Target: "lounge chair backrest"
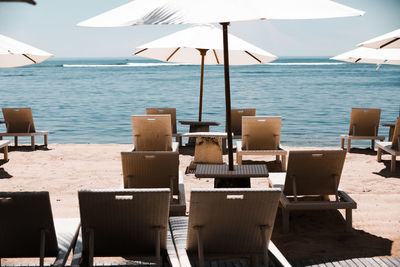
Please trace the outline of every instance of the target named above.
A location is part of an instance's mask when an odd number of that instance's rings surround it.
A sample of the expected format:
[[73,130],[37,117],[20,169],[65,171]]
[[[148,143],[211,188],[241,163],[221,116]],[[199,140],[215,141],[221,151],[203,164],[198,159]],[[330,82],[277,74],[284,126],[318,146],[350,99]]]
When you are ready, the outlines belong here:
[[172,151],[172,140],[171,119],[171,115],[132,115],[131,117],[133,133],[135,149],[137,151]]
[[195,228],[200,229],[200,235],[204,250],[204,254],[229,254],[233,255],[244,254],[263,254],[263,247],[262,228],[265,229],[265,236],[268,247],[274,225],[275,217],[281,193],[279,189],[201,189],[191,191],[189,223],[186,248],[188,252],[196,252],[198,248],[197,232]]
[[279,148],[280,140],[281,129],[281,125],[282,117],[272,117],[250,116],[242,116],[242,150],[274,150]]
[[94,256],[123,256],[154,255],[156,250],[158,228],[161,230],[161,248],[163,251],[166,247],[166,242],[168,225],[169,203],[169,189],[128,189],[126,190],[86,190],[78,191],[82,231],[82,236],[83,252],[88,253],[90,234],[93,233]]
[[256,109],[231,109],[231,119],[232,131],[235,136],[241,136],[242,134],[242,117],[245,116],[255,116],[256,114]]
[[53,220],[49,196],[49,192],[0,192],[0,258],[27,257],[40,257],[41,229],[45,234],[45,257],[55,257],[58,253],[58,245]]
[[284,188],[283,193],[288,196],[301,195],[335,195],[337,192],[344,163],[346,154],[346,150],[315,150],[313,151],[290,151],[289,154],[288,164]]
[[121,152],[122,169],[124,182],[124,188],[171,188],[174,195],[179,194],[178,182],[179,178],[179,154],[172,152],[163,152]]
[[349,135],[356,136],[378,136],[378,130],[380,118],[381,111],[382,110],[378,109],[353,108],[352,109],[351,114],[349,131]]
[[164,115],[168,114],[171,115],[171,119],[172,133],[175,134],[177,133],[176,114],[176,108],[146,108],[146,114],[149,115]]
[[396,121],[395,128],[393,132],[392,143],[392,148],[398,151],[400,151],[400,117],[398,117]]
[[3,116],[6,124],[7,132],[8,133],[33,133],[35,132],[35,128],[32,115],[31,108],[2,108]]

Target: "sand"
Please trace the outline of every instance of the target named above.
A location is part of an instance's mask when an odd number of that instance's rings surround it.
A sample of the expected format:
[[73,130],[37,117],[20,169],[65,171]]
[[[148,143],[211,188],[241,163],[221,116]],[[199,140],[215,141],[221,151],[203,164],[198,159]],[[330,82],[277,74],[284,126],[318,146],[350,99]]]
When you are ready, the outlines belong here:
[[[347,155],[340,186],[357,202],[358,207],[353,212],[353,232],[345,232],[345,223],[341,212],[335,211],[322,211],[300,212],[293,213],[291,220],[291,230],[289,234],[281,234],[280,212],[278,212],[272,239],[277,246],[288,259],[339,259],[380,256],[400,256],[400,165],[397,161],[398,172],[390,173],[390,165],[389,156],[384,155],[382,164],[376,161],[376,152],[369,149],[354,149]],[[77,196],[77,191],[83,189],[120,188],[122,175],[120,152],[130,150],[131,144],[50,144],[47,150],[43,148],[31,152],[28,147],[14,148],[10,147],[9,162],[0,161],[0,185],[1,191],[49,191],[54,218],[79,217],[79,209]],[[185,174],[184,179],[187,201],[190,201],[190,188],[213,188],[213,179],[196,179],[193,174]],[[180,156],[180,166],[183,171],[192,159],[190,152]],[[266,179],[252,179],[252,187],[267,187]],[[289,147],[288,149],[303,149],[298,147]],[[273,161],[271,156],[267,161]]]

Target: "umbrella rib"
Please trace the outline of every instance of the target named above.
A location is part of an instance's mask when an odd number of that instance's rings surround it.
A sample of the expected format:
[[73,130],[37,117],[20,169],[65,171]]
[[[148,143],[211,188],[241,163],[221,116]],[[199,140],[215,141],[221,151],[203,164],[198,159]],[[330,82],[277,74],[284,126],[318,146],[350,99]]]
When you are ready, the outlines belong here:
[[395,38],[392,40],[380,46],[380,48],[383,48],[391,44],[392,43],[397,41],[400,40],[400,38],[398,37],[396,38]]
[[244,52],[246,53],[260,63],[262,63],[262,61],[260,60],[252,54],[249,52],[245,50]]
[[214,48],[213,51],[213,52],[217,62],[217,64],[220,64],[219,61],[217,54]]
[[134,55],[136,55],[149,49],[147,48],[145,48],[139,51],[134,53]]
[[179,47],[177,48],[176,48],[172,54],[165,60],[168,61],[169,61],[174,54],[181,48]]
[[33,62],[35,63],[33,64],[37,64],[37,62],[33,59],[27,55],[26,54],[22,54],[23,56],[27,58]]

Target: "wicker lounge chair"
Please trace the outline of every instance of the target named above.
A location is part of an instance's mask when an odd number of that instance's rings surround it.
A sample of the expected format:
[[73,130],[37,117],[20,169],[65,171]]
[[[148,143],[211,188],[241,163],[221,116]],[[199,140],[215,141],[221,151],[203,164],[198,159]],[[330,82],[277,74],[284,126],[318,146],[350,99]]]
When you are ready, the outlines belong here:
[[242,141],[237,141],[237,163],[242,165],[242,159],[243,155],[275,155],[277,163],[281,158],[282,170],[286,171],[286,159],[287,151],[282,148],[280,144],[281,125],[282,117],[276,117],[244,116],[242,119]]
[[45,257],[56,258],[52,266],[64,266],[78,234],[79,219],[59,219],[53,220],[49,196],[49,192],[0,192],[0,212],[1,216],[0,223],[0,262],[2,258],[34,258],[38,257],[40,266],[43,266]]
[[395,172],[396,170],[396,157],[400,155],[400,117],[398,117],[396,121],[395,127],[392,138],[392,142],[376,142],[378,150],[377,155],[377,161],[381,163],[382,157],[382,151],[384,151],[390,154],[391,156],[391,172]]
[[241,139],[242,137],[242,117],[245,116],[256,116],[256,109],[231,109],[231,123],[232,127],[233,139]]
[[349,134],[340,136],[341,140],[341,148],[344,149],[345,140],[347,140],[347,151],[349,152],[351,148],[351,140],[354,139],[367,140],[371,140],[371,148],[374,149],[375,145],[375,140],[383,141],[386,138],[382,136],[378,136],[378,131],[381,109],[352,108],[350,121]]
[[182,174],[179,170],[179,154],[172,152],[161,151],[163,152],[121,152],[121,156],[123,177],[123,184],[124,188],[170,188],[172,193],[171,195],[170,214],[172,216],[184,216],[186,212],[185,190],[184,187]]
[[171,115],[132,115],[131,118],[132,123],[133,135],[134,146],[132,151],[173,151],[178,153],[179,143],[172,142]]
[[283,189],[280,201],[280,206],[282,209],[283,232],[289,232],[289,219],[290,211],[295,210],[311,210],[346,209],[346,226],[347,230],[352,229],[352,209],[356,209],[357,205],[355,201],[343,191],[338,188],[346,154],[344,150],[317,150],[313,151],[290,151],[289,156],[287,173],[270,173],[269,178],[271,186]]
[[179,146],[182,146],[182,135],[181,133],[177,133],[176,114],[176,108],[146,108],[146,114],[149,115],[163,115],[168,114],[171,116],[172,130],[172,136],[175,137],[175,141],[179,143]]
[[47,138],[50,131],[36,131],[35,128],[31,108],[3,108],[2,110],[7,130],[7,133],[0,133],[0,140],[2,140],[3,136],[14,136],[14,145],[18,147],[18,136],[31,136],[31,144],[32,150],[35,150],[35,136],[44,135],[44,146],[47,147],[48,143]]
[[143,261],[149,261],[160,265],[164,259],[168,260],[172,266],[179,266],[179,262],[169,233],[168,226],[169,201],[170,195],[169,189],[129,189],[125,190],[84,190],[78,192],[81,218],[81,228],[79,237],[74,250],[74,256],[72,260],[71,266],[93,266],[95,257],[128,257],[132,259],[138,258]]
[[4,160],[6,163],[8,160],[8,146],[10,143],[10,141],[6,140],[0,140],[0,148],[3,148]]
[[[243,266],[239,261],[245,258],[250,257],[256,266],[259,258],[268,263],[271,260],[279,260],[282,266],[291,266],[270,240],[273,228],[281,190],[275,189],[198,189],[191,192],[190,210],[189,217],[170,217],[170,226],[180,261],[182,266],[192,266],[188,257],[192,258],[193,266],[204,266],[205,260],[226,259],[236,259],[236,263],[229,260],[228,264],[219,266],[236,266],[236,264]],[[206,261],[206,266],[214,266],[215,262],[211,264]]]

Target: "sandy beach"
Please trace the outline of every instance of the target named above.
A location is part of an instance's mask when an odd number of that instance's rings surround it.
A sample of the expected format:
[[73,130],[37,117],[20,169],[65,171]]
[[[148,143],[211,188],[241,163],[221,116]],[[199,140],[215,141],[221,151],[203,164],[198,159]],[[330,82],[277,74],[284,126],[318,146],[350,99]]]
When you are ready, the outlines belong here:
[[[353,212],[353,232],[345,232],[345,222],[340,212],[334,211],[294,212],[291,219],[291,230],[289,234],[281,234],[280,212],[278,212],[272,239],[277,246],[288,259],[340,259],[381,256],[400,256],[400,174],[399,167],[396,173],[390,173],[390,165],[389,156],[384,155],[382,164],[376,161],[376,152],[369,149],[353,149],[351,153],[347,154],[340,186],[345,191],[357,202],[358,207]],[[131,144],[50,144],[47,150],[43,148],[31,152],[28,147],[15,148],[10,146],[9,162],[0,161],[0,185],[1,191],[49,191],[54,218],[79,217],[79,209],[77,195],[77,191],[83,189],[120,188],[122,175],[120,152],[130,150]],[[189,206],[191,188],[213,188],[213,179],[196,179],[193,174],[186,174],[184,178],[186,197]],[[183,172],[193,158],[189,153],[180,154],[180,168]],[[267,187],[267,179],[252,179],[252,187]],[[288,147],[289,150],[305,149],[297,147]],[[267,161],[273,161],[271,156]]]

